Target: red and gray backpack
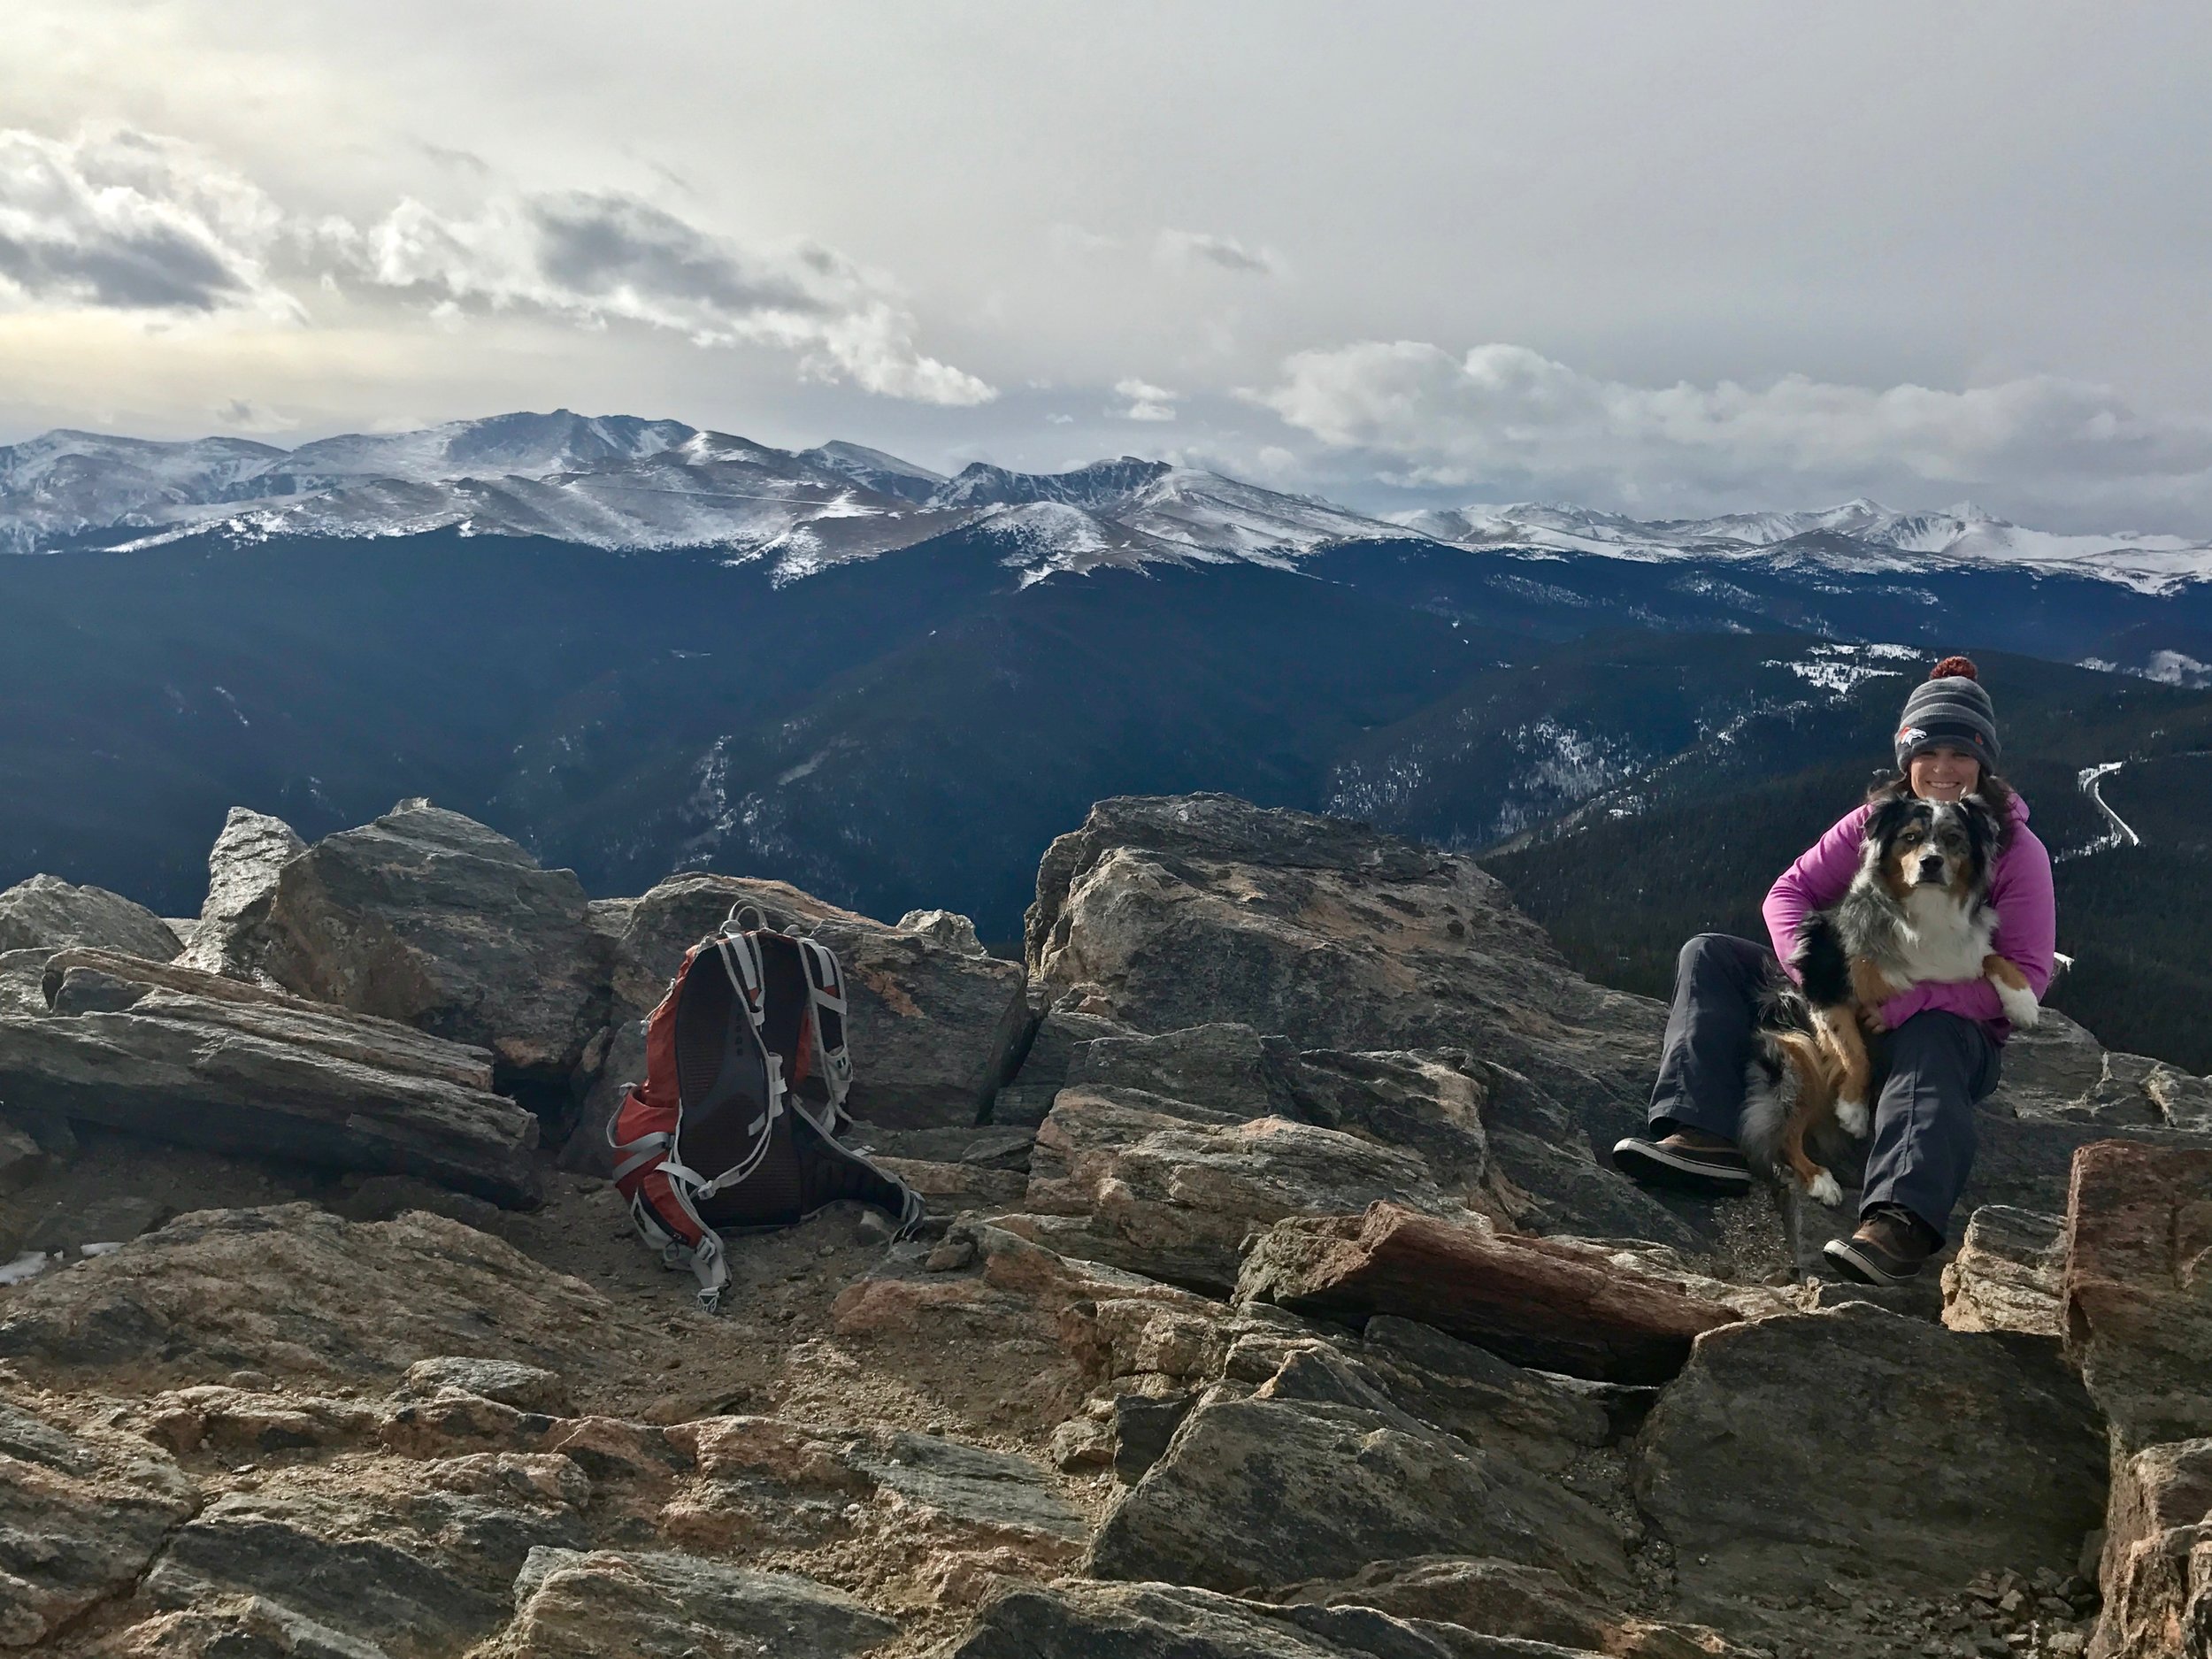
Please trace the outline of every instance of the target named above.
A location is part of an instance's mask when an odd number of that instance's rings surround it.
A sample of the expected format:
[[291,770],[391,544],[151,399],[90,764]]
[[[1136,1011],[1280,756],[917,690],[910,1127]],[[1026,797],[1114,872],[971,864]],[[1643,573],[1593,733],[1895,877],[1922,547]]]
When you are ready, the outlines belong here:
[[791,1225],[833,1201],[856,1200],[887,1212],[901,1233],[921,1220],[924,1202],[917,1193],[839,1141],[853,1069],[847,1046],[844,979],[833,952],[815,939],[771,926],[756,906],[739,905],[721,928],[687,951],[664,997],[647,1018],[647,1080],[629,1086],[606,1131],[617,1159],[614,1177],[641,1234],[671,1268],[688,1265],[698,1278],[701,1304],[715,1311],[729,1277],[720,1232]]

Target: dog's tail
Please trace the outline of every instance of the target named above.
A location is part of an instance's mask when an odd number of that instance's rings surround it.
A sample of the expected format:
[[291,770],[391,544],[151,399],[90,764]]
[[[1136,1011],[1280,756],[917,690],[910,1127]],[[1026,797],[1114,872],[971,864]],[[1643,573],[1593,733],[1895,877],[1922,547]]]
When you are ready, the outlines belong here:
[[[1761,1033],[1761,1052],[1747,1068],[1746,1098],[1739,1143],[1755,1165],[1771,1171],[1776,1165],[1783,1133],[1793,1112],[1803,1110],[1807,1103],[1832,1094],[1834,1087],[1816,1041],[1809,1033],[1795,1029],[1768,1029]],[[1782,1086],[1786,1078],[1794,1084],[1794,1100],[1785,1100]]]

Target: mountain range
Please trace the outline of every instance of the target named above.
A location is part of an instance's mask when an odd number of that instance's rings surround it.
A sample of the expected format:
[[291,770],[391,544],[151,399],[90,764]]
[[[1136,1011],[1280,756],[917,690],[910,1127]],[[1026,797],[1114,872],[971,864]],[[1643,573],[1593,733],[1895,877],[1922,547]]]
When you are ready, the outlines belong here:
[[[869,914],[950,902],[1000,943],[1017,937],[1044,845],[1105,795],[1224,789],[1266,804],[1326,810],[1491,858],[1591,974],[1650,989],[1684,927],[1734,923],[1773,868],[1858,794],[1910,676],[1952,649],[1982,656],[2008,728],[2008,763],[2062,853],[2074,1006],[2098,1011],[2114,1041],[2212,1068],[2193,1009],[2212,860],[2193,826],[2211,822],[2212,589],[2185,549],[2144,537],[2050,539],[1972,511],[1901,515],[1872,505],[1648,524],[1571,508],[1465,509],[1390,523],[1164,462],[1125,458],[1046,475],[974,465],[949,476],[847,442],[789,452],[677,424],[555,413],[278,447],[228,438],[169,445],[58,433],[0,452],[0,545],[42,557],[0,557],[0,887],[42,870],[189,914],[205,889],[205,851],[233,803],[276,813],[313,839],[421,794],[493,825],[604,895],[640,891],[675,867],[778,876]],[[2116,848],[2078,774],[2117,761],[2103,796],[2145,839]]]
[[1743,565],[1864,576],[2002,570],[2097,580],[2156,595],[2212,580],[2212,542],[2139,534],[2060,534],[2013,526],[1968,503],[1940,512],[1897,512],[1864,499],[1819,511],[1735,513],[1701,519],[1647,521],[1575,506],[1523,503],[1366,516],[1313,497],[1263,489],[1206,470],[1125,457],[1054,474],[1023,473],[975,462],[950,478],[881,451],[840,441],[794,452],[668,420],[581,416],[565,410],[457,421],[411,432],[338,435],[288,449],[232,436],[171,442],[59,430],[0,449],[0,549],[16,551],[137,545],[193,534],[375,538],[451,529],[475,535],[535,536],[610,549],[713,548],[767,563],[781,581],[968,529],[1004,542],[1009,563],[1033,574],[1194,558],[1292,562],[1330,544],[1405,539],[1509,554],[1537,564],[1578,555],[1622,561]]

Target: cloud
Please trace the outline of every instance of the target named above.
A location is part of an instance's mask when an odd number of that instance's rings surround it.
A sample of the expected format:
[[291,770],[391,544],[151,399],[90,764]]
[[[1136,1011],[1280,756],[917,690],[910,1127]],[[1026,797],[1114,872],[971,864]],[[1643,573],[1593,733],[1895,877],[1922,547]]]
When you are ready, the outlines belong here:
[[1163,264],[1189,267],[1205,265],[1241,275],[1272,276],[1280,273],[1280,260],[1270,250],[1252,250],[1231,237],[1169,229],[1161,231],[1156,242],[1156,257]]
[[1679,495],[1928,486],[2016,488],[2022,493],[2150,486],[2177,499],[2212,493],[2212,422],[2138,415],[2109,388],[2042,374],[1955,392],[1907,383],[1879,389],[1786,375],[1769,385],[1640,386],[1594,378],[1520,346],[1489,343],[1457,355],[1430,343],[1400,341],[1301,352],[1285,360],[1278,385],[1245,396],[1334,449],[1362,451],[1392,481],[1414,486],[1470,487],[1636,501]]
[[1124,419],[1153,422],[1173,421],[1177,417],[1174,401],[1178,396],[1176,392],[1152,385],[1140,379],[1129,378],[1117,382],[1114,388],[1118,396],[1126,401],[1127,406],[1105,411]]
[[471,217],[448,217],[411,197],[363,232],[339,224],[325,230],[360,281],[432,303],[495,311],[532,310],[595,327],[620,319],[681,333],[701,346],[764,343],[800,352],[803,372],[824,380],[849,380],[870,392],[927,403],[965,406],[990,400],[996,391],[979,379],[920,352],[913,343],[914,318],[881,286],[838,253],[810,243],[777,250],[751,250],[635,196],[618,192],[572,192],[495,197]]
[[281,319],[299,317],[299,303],[269,279],[265,263],[283,228],[283,216],[265,192],[180,141],[111,127],[88,129],[71,140],[56,140],[19,129],[0,130],[0,294],[21,305],[47,309],[93,308],[173,315],[249,312]]
[[250,433],[274,433],[296,428],[300,423],[296,419],[249,399],[234,398],[210,411],[219,424],[232,430]]

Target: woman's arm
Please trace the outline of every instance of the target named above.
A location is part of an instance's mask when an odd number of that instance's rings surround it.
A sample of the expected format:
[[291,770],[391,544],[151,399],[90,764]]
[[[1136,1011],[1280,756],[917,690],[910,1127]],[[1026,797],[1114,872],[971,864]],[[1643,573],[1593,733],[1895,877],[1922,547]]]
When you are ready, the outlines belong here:
[[1762,907],[1774,951],[1794,979],[1795,972],[1788,967],[1797,949],[1800,930],[1808,915],[1832,905],[1843,896],[1857,870],[1862,855],[1864,826],[1872,806],[1864,804],[1842,818],[1781,874],[1772,886]]
[[[2048,851],[2024,824],[2019,824],[1992,875],[1990,899],[1999,917],[1992,949],[2018,965],[2039,1001],[2055,972],[2055,894]],[[1917,1012],[1933,1009],[1986,1023],[2006,1018],[1994,989],[1985,978],[1958,982],[1932,982],[1918,986],[1882,1005],[1880,1018],[1891,1030]]]

